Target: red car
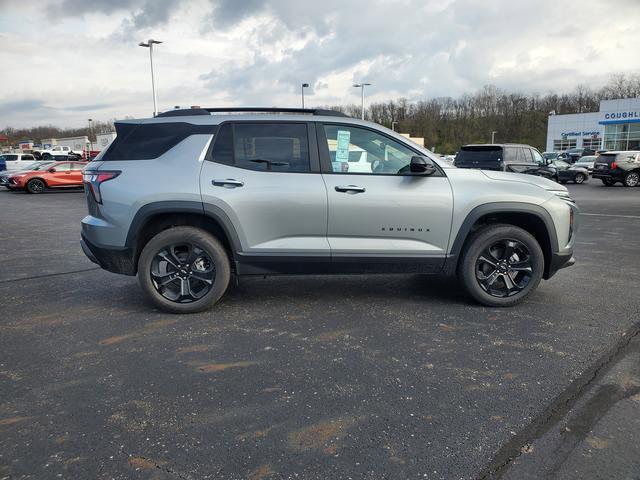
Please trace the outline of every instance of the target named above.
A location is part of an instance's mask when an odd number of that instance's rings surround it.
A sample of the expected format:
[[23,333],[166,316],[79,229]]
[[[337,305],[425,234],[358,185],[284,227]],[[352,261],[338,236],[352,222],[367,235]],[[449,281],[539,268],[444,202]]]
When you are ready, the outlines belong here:
[[7,176],[2,184],[11,190],[25,190],[30,193],[41,193],[47,189],[68,188],[79,188],[83,187],[83,179],[82,170],[87,164],[86,162],[66,161],[39,163],[31,169],[17,172]]

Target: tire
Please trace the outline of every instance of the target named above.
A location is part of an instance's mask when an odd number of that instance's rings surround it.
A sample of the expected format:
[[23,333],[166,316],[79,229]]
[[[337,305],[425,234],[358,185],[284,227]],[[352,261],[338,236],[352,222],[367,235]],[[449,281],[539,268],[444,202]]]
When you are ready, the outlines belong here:
[[639,183],[640,185],[640,172],[636,171],[632,171],[632,172],[627,173],[624,178],[623,183],[626,187],[634,187],[638,186]]
[[[193,313],[205,310],[217,302],[225,292],[229,283],[231,271],[229,258],[223,246],[217,239],[207,232],[198,228],[181,226],[162,231],[150,240],[143,249],[138,262],[138,280],[145,294],[159,308],[172,313]],[[199,297],[197,290],[191,291],[194,286],[209,289]],[[185,281],[188,288],[188,294],[184,295]],[[208,277],[207,284],[199,278]],[[161,278],[166,286],[158,285]]]
[[[481,304],[492,307],[506,307],[515,305],[521,302],[538,286],[544,272],[544,258],[542,250],[536,239],[526,231],[516,226],[504,224],[488,225],[474,233],[465,244],[465,250],[459,265],[458,274],[463,285],[471,297]],[[513,254],[505,256],[507,252],[506,247],[500,252],[501,247],[511,246]],[[511,280],[512,287],[509,287],[507,277]]]
[[616,183],[613,180],[609,179],[601,179],[603,184],[608,187],[612,186]]
[[577,173],[574,178],[574,183],[579,184],[580,184],[584,183],[585,179],[585,175],[581,173]]
[[47,153],[43,153],[45,154],[42,154],[42,158],[43,160],[47,160],[51,158],[51,154]]
[[34,178],[34,179],[29,180],[26,185],[26,189],[28,193],[35,194],[43,193],[46,188],[44,181],[38,178]]

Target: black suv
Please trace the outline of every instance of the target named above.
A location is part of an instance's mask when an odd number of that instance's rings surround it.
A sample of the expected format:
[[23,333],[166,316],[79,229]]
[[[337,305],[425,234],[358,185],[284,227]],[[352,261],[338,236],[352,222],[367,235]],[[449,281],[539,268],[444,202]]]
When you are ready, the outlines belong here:
[[556,171],[547,167],[547,162],[536,148],[522,144],[475,144],[463,146],[455,157],[454,165],[459,168],[470,168],[503,171],[541,176],[553,180],[558,180]]
[[640,151],[614,151],[600,154],[595,161],[593,170],[592,177],[601,179],[604,185],[611,186],[617,182],[621,182],[628,187],[634,187],[640,185]]

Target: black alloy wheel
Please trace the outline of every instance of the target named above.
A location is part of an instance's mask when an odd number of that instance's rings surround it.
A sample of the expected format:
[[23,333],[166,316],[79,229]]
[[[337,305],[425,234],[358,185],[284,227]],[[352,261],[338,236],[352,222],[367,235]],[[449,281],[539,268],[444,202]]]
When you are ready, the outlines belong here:
[[41,179],[32,179],[27,182],[26,188],[29,193],[35,194],[42,193],[45,189],[46,187],[44,183]]
[[184,242],[170,245],[157,252],[151,263],[150,270],[153,285],[157,292],[169,301],[180,303],[190,303],[201,299],[209,292],[215,280],[216,272],[215,265],[204,249],[196,244]]
[[502,298],[512,296],[520,292],[529,284],[533,271],[533,262],[528,248],[523,243],[513,239],[502,239],[485,248],[476,261],[476,278],[481,288],[491,296]]

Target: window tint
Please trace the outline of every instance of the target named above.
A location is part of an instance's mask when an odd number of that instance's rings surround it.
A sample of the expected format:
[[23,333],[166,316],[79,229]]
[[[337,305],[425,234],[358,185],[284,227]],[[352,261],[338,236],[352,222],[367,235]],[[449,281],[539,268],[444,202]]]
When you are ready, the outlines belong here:
[[193,134],[213,133],[214,127],[210,125],[193,125],[186,123],[166,123],[140,124],[120,123],[115,124],[117,135],[107,151],[101,159],[106,161],[111,160],[140,160],[157,158],[165,153],[187,137]]
[[381,174],[410,174],[410,166],[411,158],[416,154],[411,150],[398,142],[383,135],[370,130],[350,126],[324,125],[333,173],[358,173]]
[[518,161],[517,154],[517,149],[513,147],[505,147],[504,150],[504,158],[503,160],[507,162],[514,162]]
[[213,161],[229,165],[233,165],[233,128],[231,124],[226,124],[219,128],[215,141],[212,153]]
[[240,123],[238,124],[225,124],[220,128],[211,153],[212,160],[216,162],[252,170],[282,172],[310,172],[310,161],[307,128],[306,124],[294,124],[274,123],[252,124]]
[[55,168],[57,172],[68,171],[72,170],[71,169],[71,164],[69,163],[62,163],[60,164],[54,165]]
[[31,155],[22,155],[22,160],[29,160],[33,161],[34,159],[35,158]]
[[5,160],[10,161],[14,161],[18,159],[18,156],[16,155],[5,155],[4,158]]

